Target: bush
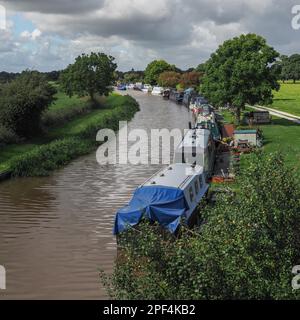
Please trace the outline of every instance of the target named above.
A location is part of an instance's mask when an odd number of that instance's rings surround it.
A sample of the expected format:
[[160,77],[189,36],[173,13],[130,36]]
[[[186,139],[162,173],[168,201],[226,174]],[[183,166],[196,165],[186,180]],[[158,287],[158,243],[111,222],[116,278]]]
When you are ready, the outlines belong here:
[[131,230],[121,236],[122,248],[112,277],[101,276],[111,295],[118,299],[291,299],[300,298],[300,291],[293,291],[291,284],[293,266],[300,264],[300,193],[299,180],[290,170],[285,167],[283,158],[279,155],[267,156],[259,153],[252,156],[252,162],[248,167],[242,170],[239,183],[240,189],[234,196],[230,193],[221,195],[215,206],[206,207],[202,213],[206,223],[198,230],[192,232],[183,228],[181,237],[176,239],[166,239],[146,224],[139,225],[139,230]]
[[38,146],[31,151],[17,157],[12,160],[10,167],[13,176],[40,176],[47,175],[51,171],[60,167],[68,163],[73,159],[81,155],[89,153],[93,149],[93,144],[91,141],[76,139],[78,138],[67,138],[69,139],[58,140],[45,145]]
[[79,131],[75,134],[74,133],[68,138],[57,140],[48,144],[38,146],[31,151],[13,159],[10,164],[11,171],[13,176],[40,176],[47,175],[51,171],[69,163],[73,159],[81,155],[87,154],[93,150],[97,145],[95,140],[97,131],[103,128],[109,128],[114,130],[118,130],[119,120],[130,120],[139,108],[137,102],[132,98],[128,96],[124,97],[113,96],[108,99],[107,110],[105,114],[101,114],[93,120],[92,124],[84,125],[81,126]]
[[85,105],[81,105],[75,106],[71,108],[66,109],[54,110],[55,111],[50,110],[46,112],[42,115],[41,121],[43,125],[43,126],[50,127],[59,126],[64,124],[78,116],[80,116],[86,114],[92,110],[92,105],[88,103]]
[[0,98],[0,124],[12,131],[19,136],[27,138],[35,135],[40,129],[40,118],[42,113],[50,104],[54,100],[55,89],[49,84],[44,76],[37,72],[25,71],[13,81],[2,86]]
[[0,125],[0,146],[2,146],[8,144],[16,143],[20,141],[19,137],[10,129],[5,128],[4,126]]
[[91,138],[95,136],[98,130],[105,128],[108,128],[117,131],[119,128],[119,121],[126,121],[130,120],[139,109],[139,105],[132,97],[128,96],[113,96],[107,99],[107,107],[112,109],[101,115],[99,119],[95,118],[94,123],[90,124],[83,128],[79,134],[80,137],[85,138]]

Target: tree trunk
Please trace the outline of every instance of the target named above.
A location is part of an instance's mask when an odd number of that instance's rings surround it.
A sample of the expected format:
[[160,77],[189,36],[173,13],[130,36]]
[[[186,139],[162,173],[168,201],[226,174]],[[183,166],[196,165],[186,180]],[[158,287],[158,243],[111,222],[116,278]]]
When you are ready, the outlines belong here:
[[92,91],[90,91],[89,96],[90,94],[90,99],[93,101],[95,101],[94,92]]
[[239,125],[240,125],[241,110],[241,108],[240,107],[236,107],[236,113],[235,111],[236,120],[236,124]]

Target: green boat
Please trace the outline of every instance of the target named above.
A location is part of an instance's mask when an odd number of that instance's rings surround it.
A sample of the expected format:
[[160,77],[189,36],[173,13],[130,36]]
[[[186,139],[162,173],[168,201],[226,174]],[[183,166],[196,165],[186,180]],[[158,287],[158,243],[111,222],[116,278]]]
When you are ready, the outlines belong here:
[[205,121],[203,121],[199,123],[197,123],[197,128],[202,129],[207,129],[211,131],[213,138],[216,141],[220,141],[221,139],[221,133],[217,124],[218,123],[213,122],[209,120]]

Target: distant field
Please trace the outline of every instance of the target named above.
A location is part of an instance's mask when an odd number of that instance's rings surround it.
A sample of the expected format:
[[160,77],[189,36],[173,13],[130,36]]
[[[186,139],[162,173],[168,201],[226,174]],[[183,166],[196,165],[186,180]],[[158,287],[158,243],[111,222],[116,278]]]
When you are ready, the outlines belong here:
[[274,92],[274,100],[273,104],[269,106],[269,107],[282,111],[290,113],[297,116],[300,116],[300,81],[295,84],[289,82],[287,83],[281,83],[281,87],[279,91],[278,92]]
[[88,98],[84,97],[85,98],[80,98],[77,96],[69,97],[64,93],[62,91],[58,91],[58,92],[55,96],[56,99],[52,104],[49,109],[50,110],[56,111],[59,110],[69,108],[80,105],[85,105],[88,100]]
[[[298,173],[300,173],[300,126],[291,121],[279,118],[272,116],[272,123],[267,125],[259,126],[263,130],[264,140],[264,150],[268,153],[279,151],[282,152],[285,157],[287,164],[292,168],[296,168]],[[227,123],[234,123],[234,118],[230,112],[226,111],[221,111],[222,115]],[[248,126],[245,126],[244,129],[248,129]],[[249,111],[247,108],[245,111]]]
[[268,125],[261,126],[264,135],[265,141],[265,145],[264,147],[265,151],[270,152],[281,151],[286,158],[287,164],[294,168],[297,168],[297,171],[300,172],[300,126],[290,121],[273,117],[272,124]]

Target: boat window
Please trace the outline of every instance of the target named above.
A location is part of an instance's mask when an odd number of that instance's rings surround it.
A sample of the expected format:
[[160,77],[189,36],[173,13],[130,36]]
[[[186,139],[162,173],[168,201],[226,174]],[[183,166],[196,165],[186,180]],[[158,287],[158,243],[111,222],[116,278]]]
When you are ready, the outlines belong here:
[[190,197],[190,201],[193,202],[194,198],[194,194],[193,189],[191,186],[189,190]]
[[199,192],[199,183],[197,179],[195,182],[195,191],[197,195]]
[[199,176],[200,189],[204,188],[203,187],[203,184],[202,175]]

